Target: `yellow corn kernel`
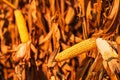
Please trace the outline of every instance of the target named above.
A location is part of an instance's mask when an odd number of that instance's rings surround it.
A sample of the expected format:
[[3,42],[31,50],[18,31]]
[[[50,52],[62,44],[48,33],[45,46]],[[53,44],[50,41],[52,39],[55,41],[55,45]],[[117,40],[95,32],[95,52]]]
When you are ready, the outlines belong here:
[[27,29],[25,20],[20,10],[15,10],[14,12],[16,21],[16,25],[17,25],[20,36],[20,38],[22,42],[23,43],[27,42],[29,40],[29,36],[28,31]]
[[85,40],[77,44],[76,44],[73,46],[69,48],[68,48],[65,50],[56,55],[55,60],[56,61],[61,61],[72,58],[82,53],[90,50],[96,47],[96,39],[95,38],[92,38]]

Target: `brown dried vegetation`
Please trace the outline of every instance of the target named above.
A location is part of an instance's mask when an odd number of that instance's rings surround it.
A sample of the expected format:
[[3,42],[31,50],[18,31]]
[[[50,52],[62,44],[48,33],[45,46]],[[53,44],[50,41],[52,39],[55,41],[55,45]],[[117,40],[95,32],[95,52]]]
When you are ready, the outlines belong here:
[[[120,80],[120,70],[119,72],[120,66],[119,60],[120,54],[120,0],[0,0],[0,80]],[[119,56],[117,58],[111,57],[107,60],[104,59],[96,46],[95,40],[100,37],[106,40],[116,52]],[[117,68],[116,66],[117,63]]]

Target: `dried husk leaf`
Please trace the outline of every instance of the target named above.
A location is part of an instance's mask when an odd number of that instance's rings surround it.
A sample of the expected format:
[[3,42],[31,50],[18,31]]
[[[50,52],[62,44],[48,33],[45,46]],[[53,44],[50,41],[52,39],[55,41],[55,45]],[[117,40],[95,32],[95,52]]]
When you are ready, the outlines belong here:
[[66,24],[70,24],[73,19],[75,15],[75,11],[74,10],[72,7],[69,7],[66,15],[65,20]]
[[106,41],[100,38],[97,38],[96,41],[97,46],[99,51],[101,54],[103,59],[107,61],[109,63],[107,63],[109,67],[112,74],[116,73],[115,72],[119,73],[120,71],[120,64],[118,62],[118,58],[117,60],[118,56],[118,55],[115,50],[111,47],[110,46]]
[[26,54],[29,54],[27,53],[30,47],[30,41],[26,43],[23,43],[19,44],[17,48],[16,47],[16,52],[12,54],[12,61],[15,63],[19,62],[21,60],[25,57]]
[[104,31],[103,29],[104,33],[108,32],[113,25],[117,16],[119,10],[119,6],[120,2],[119,0],[114,0],[113,3],[112,7],[113,5],[113,7],[111,11],[107,17],[106,15],[107,20],[105,22],[103,26],[104,28]]

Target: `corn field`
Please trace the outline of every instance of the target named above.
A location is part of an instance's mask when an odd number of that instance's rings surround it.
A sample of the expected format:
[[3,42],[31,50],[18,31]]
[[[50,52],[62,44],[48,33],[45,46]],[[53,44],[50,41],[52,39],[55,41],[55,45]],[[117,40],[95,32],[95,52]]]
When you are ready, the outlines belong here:
[[0,80],[120,80],[120,0],[0,0]]

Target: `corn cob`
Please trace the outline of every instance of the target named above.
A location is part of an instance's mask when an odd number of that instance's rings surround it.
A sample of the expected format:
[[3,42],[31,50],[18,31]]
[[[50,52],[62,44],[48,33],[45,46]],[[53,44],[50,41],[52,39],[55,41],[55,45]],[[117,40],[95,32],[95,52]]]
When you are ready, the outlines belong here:
[[56,55],[55,60],[56,61],[61,61],[72,58],[82,53],[90,50],[96,47],[96,41],[95,40],[97,39],[93,38],[92,38],[85,40],[77,44],[76,44],[73,46],[63,51]]
[[14,12],[16,21],[16,25],[17,25],[20,36],[20,38],[22,42],[23,43],[27,42],[29,39],[29,35],[27,30],[26,23],[22,14],[20,10],[15,10]]

